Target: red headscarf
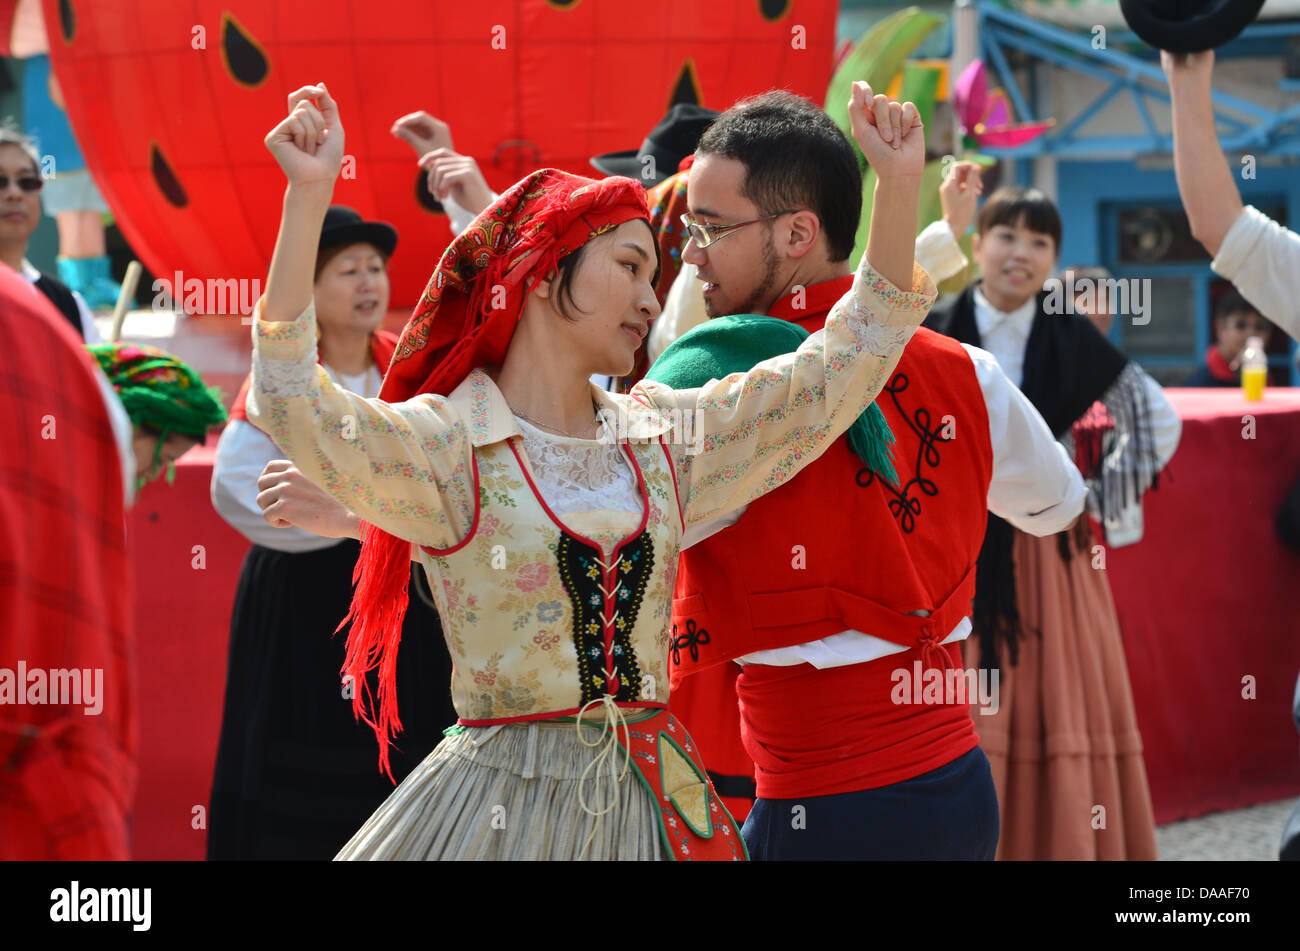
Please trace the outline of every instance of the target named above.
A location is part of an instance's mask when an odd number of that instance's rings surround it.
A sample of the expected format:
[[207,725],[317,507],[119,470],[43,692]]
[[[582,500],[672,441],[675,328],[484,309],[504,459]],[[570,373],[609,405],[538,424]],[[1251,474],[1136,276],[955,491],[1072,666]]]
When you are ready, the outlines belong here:
[[[449,395],[474,368],[501,365],[527,297],[534,285],[554,272],[558,262],[596,236],[632,219],[649,219],[644,187],[631,178],[612,177],[597,181],[553,169],[540,169],[514,185],[449,245],[402,334],[379,396],[391,404],[428,393]],[[395,697],[396,655],[408,599],[411,543],[365,523],[361,553],[354,573],[355,591],[350,613],[343,623],[352,622],[343,672],[362,688],[353,694],[354,713],[375,728],[381,746],[380,765],[388,772],[388,744],[401,728]],[[366,687],[365,674],[379,668],[378,717]]]

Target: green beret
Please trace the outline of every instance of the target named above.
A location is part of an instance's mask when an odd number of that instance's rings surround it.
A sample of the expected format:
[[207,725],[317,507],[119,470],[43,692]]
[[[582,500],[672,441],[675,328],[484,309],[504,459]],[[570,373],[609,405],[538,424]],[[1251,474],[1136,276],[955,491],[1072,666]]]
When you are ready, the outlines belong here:
[[[759,315],[745,314],[714,318],[696,326],[672,343],[652,365],[645,378],[678,389],[692,389],[737,372],[746,372],[758,364],[777,356],[795,351],[810,334],[791,321]],[[880,409],[873,402],[852,425],[847,434],[850,445],[869,468],[891,485],[898,485],[890,448],[895,439]]]

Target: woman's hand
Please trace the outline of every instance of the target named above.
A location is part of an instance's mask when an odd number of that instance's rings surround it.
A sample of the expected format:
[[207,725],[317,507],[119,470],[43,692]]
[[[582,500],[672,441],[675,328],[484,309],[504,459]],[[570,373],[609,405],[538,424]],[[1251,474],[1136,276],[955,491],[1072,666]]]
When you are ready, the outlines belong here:
[[448,124],[424,111],[417,111],[403,116],[396,120],[390,130],[391,134],[405,142],[420,156],[438,149],[455,150],[450,129]]
[[259,491],[256,501],[268,523],[279,528],[296,527],[322,537],[337,538],[359,538],[360,524],[358,517],[339,502],[312,483],[287,459],[269,461],[257,483]]
[[939,190],[943,219],[949,226],[955,238],[959,239],[963,236],[975,219],[977,201],[982,191],[981,169],[977,163],[965,161],[954,163]]
[[853,137],[879,180],[920,177],[924,169],[925,155],[924,128],[916,106],[910,102],[900,104],[883,95],[873,95],[871,88],[866,82],[854,82],[849,107],[849,113]]
[[332,187],[339,174],[344,152],[344,133],[336,103],[322,84],[301,87],[288,97],[288,116],[266,136],[265,144],[284,172],[290,186],[323,185]]
[[440,201],[445,201],[449,196],[461,207],[476,216],[492,203],[492,194],[476,161],[471,157],[459,154],[443,147],[423,155],[419,161],[420,167],[426,170],[428,190]]

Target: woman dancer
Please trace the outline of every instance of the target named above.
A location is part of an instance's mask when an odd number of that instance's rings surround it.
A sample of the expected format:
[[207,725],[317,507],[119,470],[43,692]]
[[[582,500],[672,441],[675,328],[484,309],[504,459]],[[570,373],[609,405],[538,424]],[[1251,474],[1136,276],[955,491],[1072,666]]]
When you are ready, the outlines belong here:
[[[313,241],[340,166],[344,136],[336,105],[323,85],[304,87],[289,97],[289,115],[266,139],[288,179],[281,229],[254,335],[254,381],[248,418],[267,431],[303,471],[367,521],[346,664],[357,678],[377,665],[380,677],[374,723],[386,761],[386,739],[400,725],[392,680],[410,560],[420,561],[435,592],[453,662],[458,727],[400,786],[340,852],[339,858],[742,858],[743,841],[709,785],[690,737],[668,713],[667,651],[690,649],[691,633],[667,630],[677,554],[684,525],[738,507],[782,483],[834,442],[873,400],[935,296],[933,284],[913,263],[914,226],[924,133],[915,109],[875,96],[862,83],[852,105],[855,137],[889,188],[873,209],[872,239],[851,290],[799,350],[693,391],[642,383],[626,396],[608,394],[589,384],[592,374],[626,375],[658,305],[653,292],[657,258],[641,184],[621,177],[596,182],[551,169],[537,171],[508,190],[447,249],[404,333],[378,400],[340,391],[315,364],[311,277]],[[782,227],[776,214],[760,222],[716,222],[715,239],[732,227]]]
[[[1000,669],[998,712],[972,712],[995,778],[1002,812],[998,859],[1155,859],[1154,820],[1117,614],[1105,574],[1094,566],[1093,538],[1085,519],[1054,537],[1032,537],[991,514],[979,560],[973,621],[982,668]],[[1077,460],[1089,488],[1088,511],[1109,523],[1133,512],[1177,447],[1182,425],[1155,382],[1102,337],[1088,316],[1047,312],[1043,285],[1059,253],[1062,225],[1055,205],[1039,190],[1003,187],[990,196],[979,213],[973,251],[982,279],[934,311],[926,325],[991,353]]]
[[[352,716],[350,699],[356,686],[340,679],[345,641],[335,630],[348,613],[352,576],[360,549],[354,538],[356,516],[289,466],[275,443],[246,420],[247,382],[234,403],[231,420],[219,442],[212,483],[212,503],[225,520],[253,543],[241,571],[233,609],[223,719],[213,779],[207,849],[208,859],[329,859],[394,788],[374,766],[374,736]],[[326,211],[316,246],[312,278],[322,367],[339,385],[364,396],[375,397],[398,338],[378,329],[389,307],[388,265],[398,234],[386,223],[365,221],[352,209],[336,205]],[[406,699],[406,727],[394,765],[394,777],[403,778],[442,739],[442,730],[456,721],[449,694],[450,664],[434,609],[417,598],[408,617],[399,677]]]

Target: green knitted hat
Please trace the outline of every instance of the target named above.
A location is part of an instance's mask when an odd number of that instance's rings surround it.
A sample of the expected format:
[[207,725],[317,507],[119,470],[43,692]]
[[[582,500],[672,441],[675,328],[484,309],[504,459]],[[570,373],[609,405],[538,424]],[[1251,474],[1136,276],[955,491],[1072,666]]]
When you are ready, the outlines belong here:
[[[172,355],[151,346],[120,342],[91,345],[87,347],[113,386],[134,426],[150,426],[160,431],[154,462],[156,470],[162,447],[169,434],[174,432],[202,442],[209,428],[226,423],[227,415],[218,390],[206,386],[193,369]],[[167,476],[169,483],[174,477],[174,467],[170,467]]]
[[[757,364],[782,354],[795,351],[810,334],[793,322],[756,315],[735,315],[711,319],[693,328],[669,346],[650,368],[645,378],[678,389],[694,388],[736,372],[746,372]],[[847,437],[851,447],[870,469],[891,485],[898,485],[890,448],[895,439],[881,411],[873,402],[848,429]]]

